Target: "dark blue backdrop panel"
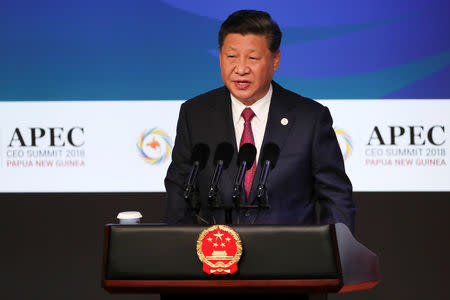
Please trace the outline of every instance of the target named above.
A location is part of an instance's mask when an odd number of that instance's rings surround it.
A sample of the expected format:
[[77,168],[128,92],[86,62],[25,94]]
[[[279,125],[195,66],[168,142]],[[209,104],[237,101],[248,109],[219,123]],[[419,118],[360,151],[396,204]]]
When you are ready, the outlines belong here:
[[269,1],[223,1],[89,0],[70,1],[52,0],[3,0],[0,5],[0,100],[97,100],[186,99],[222,84],[218,62],[217,33],[222,21],[234,10],[249,8],[268,10],[283,30],[282,62],[275,79],[292,90],[313,98],[353,99],[376,98],[439,98],[450,99],[450,17],[450,0],[373,0]]

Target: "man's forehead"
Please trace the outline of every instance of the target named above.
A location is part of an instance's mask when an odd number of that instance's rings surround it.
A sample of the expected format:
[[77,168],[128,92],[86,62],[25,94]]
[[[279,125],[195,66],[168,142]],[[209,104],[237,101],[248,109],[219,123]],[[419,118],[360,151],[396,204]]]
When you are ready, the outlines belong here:
[[[267,48],[268,50],[267,40],[265,35],[232,33],[229,33],[225,38],[221,50],[232,50],[236,51],[241,50],[245,50],[251,52],[259,51],[263,51]],[[245,49],[242,48],[245,47]]]

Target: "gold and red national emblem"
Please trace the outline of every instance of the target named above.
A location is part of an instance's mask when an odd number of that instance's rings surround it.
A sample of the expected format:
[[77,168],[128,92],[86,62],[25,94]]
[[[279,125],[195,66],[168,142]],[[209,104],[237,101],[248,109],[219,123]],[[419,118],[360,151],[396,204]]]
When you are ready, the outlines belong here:
[[221,275],[232,274],[237,271],[237,265],[242,253],[242,244],[238,233],[228,226],[222,225],[215,225],[205,229],[201,232],[197,241],[197,254],[200,260],[203,264],[203,271],[208,274]]

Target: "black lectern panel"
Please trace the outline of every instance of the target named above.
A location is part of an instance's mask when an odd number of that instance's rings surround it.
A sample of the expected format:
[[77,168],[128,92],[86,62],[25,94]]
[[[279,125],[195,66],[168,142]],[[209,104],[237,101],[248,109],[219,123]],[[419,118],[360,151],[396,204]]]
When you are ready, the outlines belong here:
[[[339,272],[335,245],[330,225],[305,227],[301,226],[273,225],[249,226],[241,225],[232,227],[240,235],[243,246],[243,254],[238,265],[238,272],[232,275],[213,277],[219,279],[312,279],[334,279],[339,277]],[[193,226],[174,227],[170,226],[140,225],[109,225],[109,243],[105,279],[110,280],[183,280],[212,279],[204,273],[196,252],[196,242],[200,233],[205,227]]]
[[207,275],[203,272],[201,263],[196,254],[196,243],[199,235],[205,227],[195,226],[173,226],[144,224],[140,225],[105,225],[105,243],[102,278],[102,286],[111,293],[201,293],[214,294],[245,293],[260,294],[264,293],[281,294],[344,292],[371,288],[380,282],[379,262],[377,256],[361,244],[356,241],[346,226],[342,224],[335,224],[318,226],[270,225],[241,225],[231,226],[240,236],[243,248],[243,253],[236,273],[231,275]]

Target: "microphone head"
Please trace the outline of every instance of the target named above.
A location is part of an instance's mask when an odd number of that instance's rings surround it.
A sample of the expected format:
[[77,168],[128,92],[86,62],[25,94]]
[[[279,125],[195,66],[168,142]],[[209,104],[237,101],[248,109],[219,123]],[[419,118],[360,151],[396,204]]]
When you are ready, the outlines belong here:
[[280,149],[276,144],[272,143],[268,143],[264,145],[261,156],[260,163],[263,166],[266,161],[270,161],[270,168],[274,168],[278,160],[280,153]]
[[257,151],[255,146],[254,145],[249,143],[244,143],[240,148],[238,155],[238,160],[237,162],[239,167],[245,160],[246,164],[246,168],[247,170],[251,168],[255,160]]
[[194,146],[192,151],[191,160],[191,164],[192,164],[197,161],[199,162],[199,169],[201,170],[205,167],[209,157],[210,151],[209,146],[203,143],[199,143]]
[[220,160],[224,161],[223,162],[223,169],[227,169],[229,165],[234,154],[234,148],[230,143],[224,142],[218,145],[215,152],[214,158],[214,162],[215,164]]

